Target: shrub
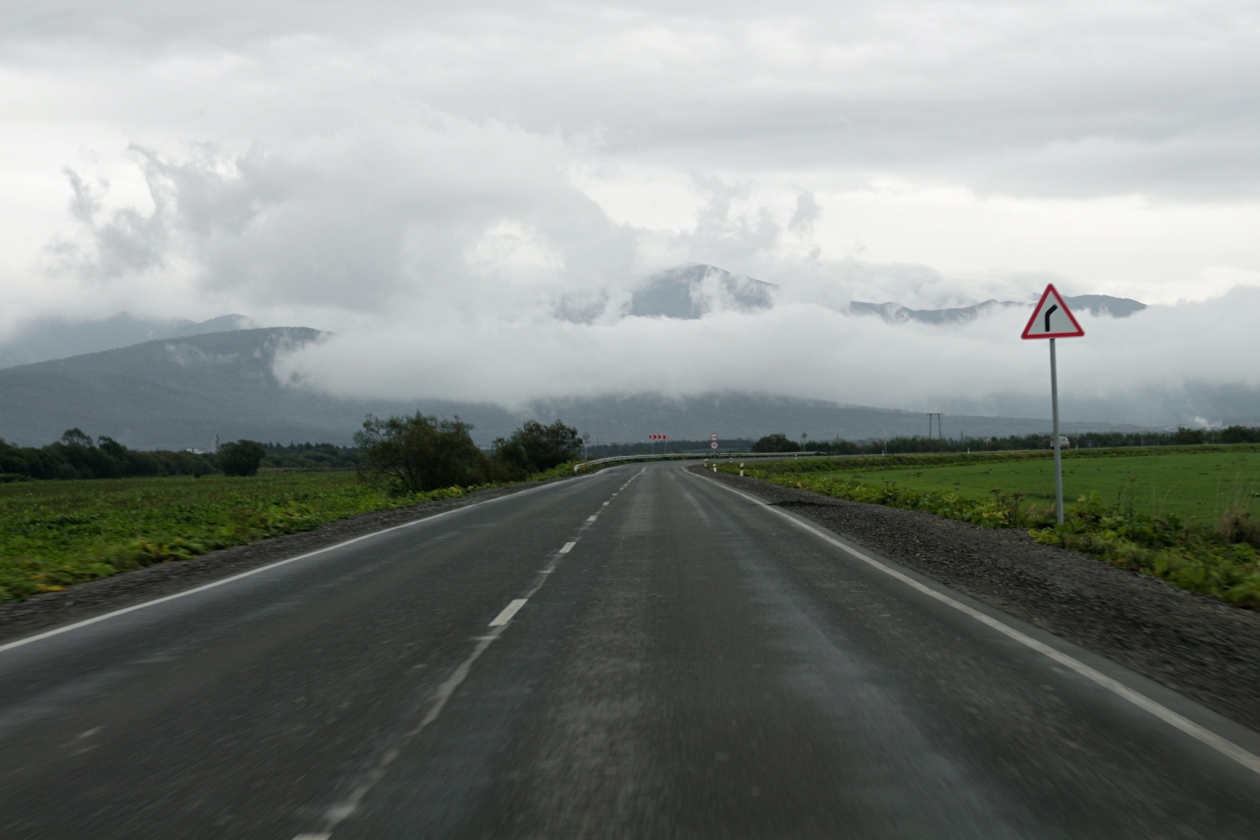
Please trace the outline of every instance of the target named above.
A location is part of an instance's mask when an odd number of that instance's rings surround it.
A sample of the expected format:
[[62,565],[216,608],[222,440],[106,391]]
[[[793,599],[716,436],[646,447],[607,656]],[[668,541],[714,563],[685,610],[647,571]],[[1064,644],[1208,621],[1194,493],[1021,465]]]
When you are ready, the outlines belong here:
[[255,476],[265,454],[263,447],[256,442],[248,440],[241,440],[223,444],[220,448],[218,455],[219,468],[227,476]]
[[487,471],[486,457],[471,440],[470,432],[473,427],[458,418],[443,420],[417,412],[414,416],[383,419],[369,416],[355,436],[355,442],[361,453],[360,474],[378,477],[388,482],[392,492],[400,494],[418,493],[441,488],[471,486],[484,482]]
[[752,451],[758,453],[776,453],[801,451],[801,445],[789,439],[785,434],[775,433],[761,438],[753,444]]
[[1256,548],[1260,548],[1260,521],[1253,520],[1249,513],[1236,510],[1231,510],[1224,514],[1221,527],[1221,536],[1226,542],[1231,544],[1246,543]]
[[509,478],[524,479],[536,473],[541,473],[578,458],[582,450],[582,442],[575,427],[566,426],[560,419],[547,426],[533,420],[526,422],[508,438],[499,438],[494,443],[495,459],[503,468]]

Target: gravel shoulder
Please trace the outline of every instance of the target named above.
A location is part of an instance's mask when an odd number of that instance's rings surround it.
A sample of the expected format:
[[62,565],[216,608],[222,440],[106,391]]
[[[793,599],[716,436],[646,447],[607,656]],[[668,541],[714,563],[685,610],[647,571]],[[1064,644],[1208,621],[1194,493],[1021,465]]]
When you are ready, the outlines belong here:
[[273,562],[338,543],[358,536],[539,486],[540,482],[474,491],[460,498],[425,502],[413,507],[367,513],[326,524],[312,530],[211,552],[190,560],[163,563],[70,587],[64,591],[42,594],[24,601],[0,603],[0,641],[30,634],[171,594]]
[[1006,613],[1081,646],[1160,683],[1241,724],[1260,732],[1260,615],[1182,590],[1151,577],[1119,569],[1084,554],[1035,543],[1023,530],[993,530],[920,512],[841,500],[801,490],[786,488],[758,479],[700,472],[706,477],[723,482],[789,510],[883,556],[929,576]]

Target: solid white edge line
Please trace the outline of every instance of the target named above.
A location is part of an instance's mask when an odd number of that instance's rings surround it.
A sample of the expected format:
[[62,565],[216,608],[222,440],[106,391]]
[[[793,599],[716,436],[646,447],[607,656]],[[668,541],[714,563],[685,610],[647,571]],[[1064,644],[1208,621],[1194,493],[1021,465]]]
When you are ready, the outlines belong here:
[[493,627],[505,626],[527,602],[527,599],[513,599],[488,626]]
[[1254,754],[1076,659],[1043,643],[896,570],[830,536],[820,529],[746,493],[718,482],[718,486],[765,508],[876,569],[961,612],[1083,676],[1250,770],[1260,775],[1260,758]]
[[122,615],[219,587],[266,571],[344,547],[374,537],[434,520],[482,505],[493,503],[510,497],[563,485],[559,483],[529,489],[445,511],[356,537],[299,555],[262,566],[196,587],[144,602],[0,645],[0,653],[101,622]]

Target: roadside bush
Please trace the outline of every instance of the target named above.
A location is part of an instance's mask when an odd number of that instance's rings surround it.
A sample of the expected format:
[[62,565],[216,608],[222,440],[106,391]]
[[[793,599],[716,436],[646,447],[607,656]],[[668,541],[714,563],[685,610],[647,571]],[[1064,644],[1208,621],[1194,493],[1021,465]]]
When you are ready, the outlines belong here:
[[509,479],[522,480],[534,474],[551,470],[560,465],[578,458],[582,451],[582,442],[576,428],[567,426],[560,420],[545,426],[537,421],[531,420],[526,422],[508,438],[499,438],[494,443],[494,459]]
[[1228,543],[1246,543],[1256,548],[1260,548],[1260,521],[1253,520],[1249,513],[1236,510],[1232,510],[1225,513],[1222,518],[1221,533],[1222,538]]
[[258,469],[265,454],[263,447],[259,443],[249,440],[239,440],[221,445],[218,454],[218,462],[220,470],[227,476],[253,476],[257,474]]
[[359,474],[384,479],[394,494],[413,494],[442,488],[471,486],[485,482],[487,474],[487,459],[472,441],[470,432],[473,427],[457,418],[441,420],[418,412],[410,417],[377,418],[369,416],[354,439],[360,453]]
[[1078,499],[1078,508],[1068,513],[1063,523],[1029,531],[1035,541],[1095,555],[1118,567],[1159,577],[1181,588],[1211,596],[1242,607],[1260,610],[1260,555],[1247,538],[1255,535],[1254,526],[1246,517],[1227,517],[1220,533],[1201,527],[1188,527],[1175,516],[1157,517],[1137,512],[1116,510],[1103,505],[1096,492]]

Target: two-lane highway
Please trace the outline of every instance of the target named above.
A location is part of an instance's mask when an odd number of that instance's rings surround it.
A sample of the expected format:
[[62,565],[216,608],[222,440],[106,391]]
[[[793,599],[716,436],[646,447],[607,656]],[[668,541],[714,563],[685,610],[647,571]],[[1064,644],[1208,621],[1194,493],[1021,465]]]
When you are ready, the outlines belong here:
[[1255,735],[1126,672],[825,535],[683,466],[654,464],[618,468],[475,505],[278,564],[90,624],[0,646],[0,837],[103,838],[686,837],[1063,837],[1255,837],[1260,820],[1260,774]]

